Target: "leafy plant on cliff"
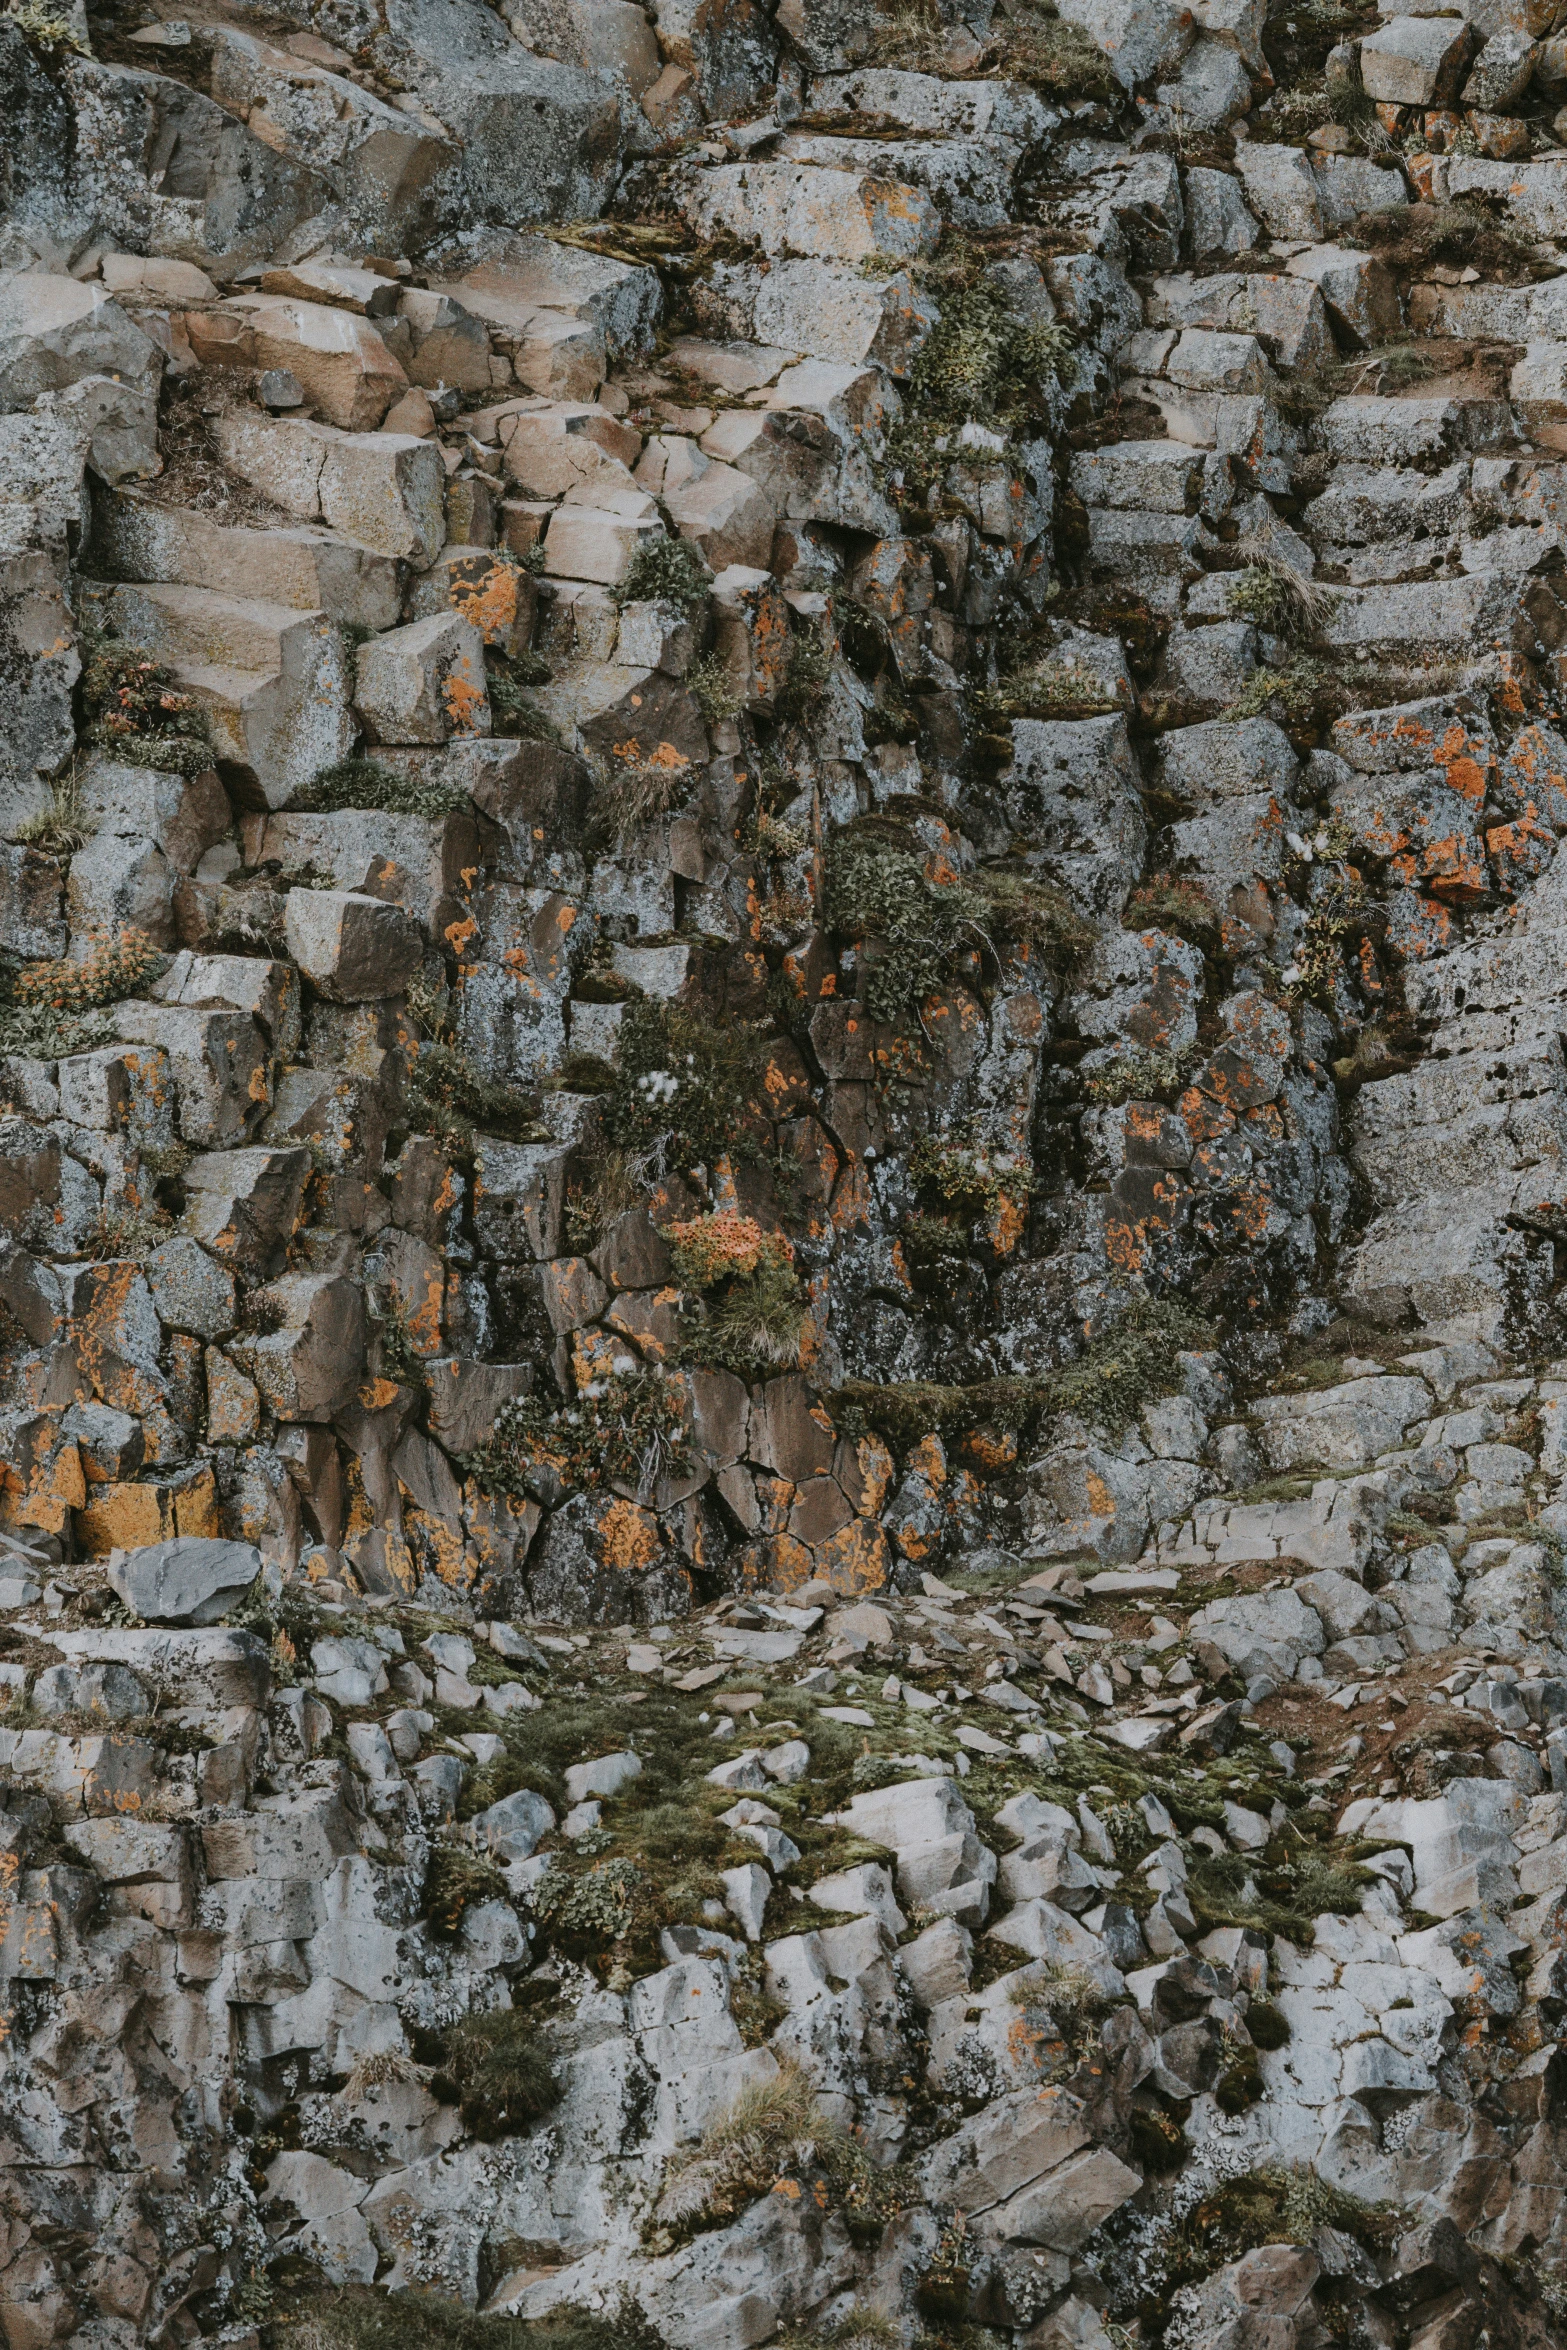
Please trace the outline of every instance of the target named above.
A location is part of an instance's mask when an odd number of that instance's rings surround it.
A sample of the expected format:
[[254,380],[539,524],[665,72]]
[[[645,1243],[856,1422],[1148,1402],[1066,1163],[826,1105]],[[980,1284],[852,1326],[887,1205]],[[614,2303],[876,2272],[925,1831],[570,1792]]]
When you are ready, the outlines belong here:
[[866,955],[865,1004],[873,1018],[893,1026],[911,1017],[940,986],[953,958],[963,946],[978,944],[984,936],[988,904],[979,890],[956,877],[932,879],[926,854],[875,831],[852,829],[835,837],[829,855],[824,907],[826,922],[842,935],[874,942]]

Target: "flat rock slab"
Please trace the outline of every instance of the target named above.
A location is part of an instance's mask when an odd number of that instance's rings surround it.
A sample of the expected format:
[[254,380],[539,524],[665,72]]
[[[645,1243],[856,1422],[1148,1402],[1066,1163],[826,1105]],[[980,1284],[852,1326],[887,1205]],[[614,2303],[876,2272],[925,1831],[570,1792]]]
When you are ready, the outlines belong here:
[[143,1621],[206,1625],[220,1620],[261,1572],[262,1556],[254,1544],[197,1537],[183,1537],[138,1549],[110,1561],[107,1578],[120,1598]]

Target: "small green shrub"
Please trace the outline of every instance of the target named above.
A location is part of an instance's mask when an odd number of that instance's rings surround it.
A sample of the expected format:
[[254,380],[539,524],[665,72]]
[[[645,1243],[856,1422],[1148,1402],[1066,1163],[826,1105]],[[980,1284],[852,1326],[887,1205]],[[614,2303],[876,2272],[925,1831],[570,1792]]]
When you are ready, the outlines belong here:
[[867,960],[866,1006],[873,1019],[896,1025],[909,1018],[940,985],[953,956],[963,947],[984,940],[988,905],[982,892],[965,881],[931,879],[923,852],[900,844],[880,830],[852,829],[837,836],[830,848],[823,910],[827,924],[841,935],[877,940],[880,951]]
[[804,1322],[803,1303],[794,1269],[792,1246],[782,1234],[764,1232],[753,1219],[728,1210],[664,1228],[669,1241],[676,1277],[691,1296],[685,1354],[708,1367],[733,1369],[741,1376],[797,1363]]
[[1253,1999],[1248,2007],[1245,2019],[1247,2030],[1256,2047],[1265,2050],[1275,2050],[1288,2044],[1292,2036],[1290,2024],[1280,2009],[1271,2002]]
[[634,553],[623,579],[609,590],[614,601],[621,606],[633,601],[662,601],[677,606],[693,618],[705,612],[713,577],[698,549],[691,541],[676,536],[642,541]]
[[560,2087],[536,2023],[525,2013],[514,2008],[467,2015],[442,2033],[442,2074],[453,2089],[467,2130],[481,2139],[494,2140],[521,2132],[558,2102]]
[[487,688],[495,731],[517,739],[542,741],[563,748],[561,730],[533,698],[530,689],[547,682],[552,674],[547,665],[531,654],[509,657],[491,648],[486,657]]
[[325,768],[295,793],[289,803],[290,813],[321,813],[356,810],[418,815],[433,818],[472,810],[471,798],[466,789],[446,781],[421,779],[412,773],[398,771],[367,755],[353,755]]

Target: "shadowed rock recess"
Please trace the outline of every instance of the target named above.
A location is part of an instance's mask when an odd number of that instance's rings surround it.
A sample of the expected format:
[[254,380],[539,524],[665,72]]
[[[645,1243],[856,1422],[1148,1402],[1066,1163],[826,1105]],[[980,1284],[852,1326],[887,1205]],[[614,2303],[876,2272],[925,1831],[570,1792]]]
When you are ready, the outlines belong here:
[[1567,0],[900,0],[193,0],[8,0],[0,53],[0,2350],[1567,2350],[1567,851]]

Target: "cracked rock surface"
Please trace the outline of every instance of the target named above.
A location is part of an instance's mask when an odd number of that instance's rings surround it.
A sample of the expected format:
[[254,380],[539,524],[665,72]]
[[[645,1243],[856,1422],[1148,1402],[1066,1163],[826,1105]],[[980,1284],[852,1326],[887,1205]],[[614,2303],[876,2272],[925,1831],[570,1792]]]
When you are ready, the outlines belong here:
[[1444,15],[1326,0],[274,0],[15,0],[0,21],[0,2275],[5,2350],[1545,2350],[1567,2337],[1567,866],[1567,17],[1554,0],[1476,0]]

